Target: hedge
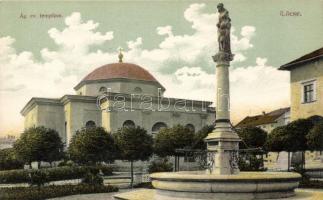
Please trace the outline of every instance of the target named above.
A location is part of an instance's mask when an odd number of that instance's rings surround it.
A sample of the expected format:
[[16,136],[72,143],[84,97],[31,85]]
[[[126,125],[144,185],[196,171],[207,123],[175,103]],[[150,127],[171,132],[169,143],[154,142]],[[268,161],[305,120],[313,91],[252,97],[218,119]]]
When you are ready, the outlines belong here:
[[[100,169],[104,175],[109,176],[107,175],[112,175],[112,168],[108,166],[82,166],[78,167],[61,167],[49,168],[41,169],[39,170],[47,174],[48,181],[68,180],[73,179],[83,178],[82,177],[89,171],[97,173]],[[14,170],[0,171],[0,184],[21,183],[28,183],[30,180],[29,174],[33,171],[38,171],[34,169],[21,169],[19,170]]]
[[173,171],[173,167],[172,163],[170,163],[165,159],[161,159],[163,160],[156,160],[151,162],[149,166],[148,171],[149,173],[162,172],[169,172]]
[[323,187],[323,181],[315,180],[310,180],[306,181],[301,181],[299,185],[299,188],[305,188],[318,189],[322,189]]
[[53,185],[37,188],[39,187],[26,187],[12,188],[8,188],[0,189],[0,199],[3,200],[44,200],[44,199],[60,197],[65,196],[79,194],[102,193],[117,192],[118,188],[111,186],[96,186],[85,184],[80,184],[78,185]]

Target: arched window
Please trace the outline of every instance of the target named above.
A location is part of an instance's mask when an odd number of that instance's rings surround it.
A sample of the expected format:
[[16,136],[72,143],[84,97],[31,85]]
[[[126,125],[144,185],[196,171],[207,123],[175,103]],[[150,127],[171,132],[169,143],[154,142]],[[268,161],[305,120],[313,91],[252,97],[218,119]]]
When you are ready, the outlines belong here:
[[135,126],[135,123],[131,120],[127,120],[123,123],[123,127],[132,128],[136,127]]
[[167,128],[167,125],[163,122],[159,122],[155,123],[152,127],[152,134],[156,134],[157,133],[163,128]]
[[91,121],[87,121],[85,126],[87,127],[85,128],[89,128],[97,126],[96,125],[94,121],[90,120]]
[[191,132],[195,133],[195,129],[194,125],[191,124],[187,124],[185,127],[189,129]]
[[139,87],[135,87],[134,90],[134,92],[139,93],[143,92],[141,91],[143,90]]
[[99,91],[102,95],[103,94],[107,93],[107,88],[105,87],[100,87]]

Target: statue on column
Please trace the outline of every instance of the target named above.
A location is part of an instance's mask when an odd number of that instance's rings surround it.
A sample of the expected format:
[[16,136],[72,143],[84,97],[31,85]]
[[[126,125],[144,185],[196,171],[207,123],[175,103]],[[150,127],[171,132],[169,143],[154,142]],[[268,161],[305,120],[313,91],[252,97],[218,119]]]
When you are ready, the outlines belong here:
[[218,31],[218,38],[219,52],[212,56],[214,61],[218,63],[226,63],[232,61],[234,56],[231,51],[230,33],[231,25],[231,20],[229,16],[229,12],[225,9],[223,4],[220,2],[217,6],[219,17],[217,25]]
[[229,12],[225,9],[223,4],[221,3],[220,2],[217,6],[217,7],[219,14],[219,20],[217,24],[218,30],[218,38],[219,48],[219,52],[223,52],[226,53],[231,54],[230,39],[231,20],[229,16]]

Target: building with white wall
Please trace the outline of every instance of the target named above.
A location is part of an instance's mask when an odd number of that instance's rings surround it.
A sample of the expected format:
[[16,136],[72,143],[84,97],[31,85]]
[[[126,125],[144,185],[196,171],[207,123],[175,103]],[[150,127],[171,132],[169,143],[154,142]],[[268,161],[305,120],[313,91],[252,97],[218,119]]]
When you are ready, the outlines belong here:
[[306,118],[317,115],[319,116],[323,116],[323,47],[300,57],[286,64],[283,65],[278,69],[290,71],[290,81],[291,103],[291,120],[293,121],[302,118]]
[[75,132],[83,127],[96,125],[104,127],[108,132],[114,132],[119,128],[126,126],[140,126],[146,129],[149,133],[154,134],[164,127],[170,127],[177,124],[181,124],[188,127],[193,130],[197,131],[206,125],[212,124],[215,120],[215,113],[214,108],[210,107],[212,102],[189,100],[164,97],[165,88],[145,69],[137,65],[129,63],[123,63],[122,61],[118,63],[108,64],[96,69],[90,73],[74,87],[76,95],[65,95],[59,98],[38,98],[34,97],[26,104],[21,113],[25,118],[25,128],[36,126],[43,126],[57,130],[64,142],[68,145],[72,136]]

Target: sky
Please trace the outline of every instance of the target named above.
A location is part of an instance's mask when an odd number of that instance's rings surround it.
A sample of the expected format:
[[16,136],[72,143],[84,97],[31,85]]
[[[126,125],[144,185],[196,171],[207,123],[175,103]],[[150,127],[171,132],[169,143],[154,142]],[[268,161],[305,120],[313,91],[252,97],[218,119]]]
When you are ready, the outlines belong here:
[[[11,134],[19,134],[23,129],[23,118],[19,112],[32,97],[60,97],[66,94],[75,94],[73,87],[84,77],[94,69],[104,64],[118,62],[117,49],[121,46],[124,50],[124,62],[136,63],[151,72],[166,89],[165,96],[170,97],[211,101],[215,100],[215,64],[210,57],[217,52],[217,17],[216,6],[220,1],[155,1],[67,1],[0,1],[0,135]],[[234,123],[249,115],[256,115],[262,112],[289,106],[289,72],[276,70],[279,66],[321,47],[323,43],[323,0],[239,0],[224,0],[223,2],[232,19],[231,40],[232,49],[235,56],[230,68],[231,106],[231,116]],[[298,13],[297,16],[282,16],[288,12]],[[52,18],[40,17],[40,15],[55,15],[60,17]]]

